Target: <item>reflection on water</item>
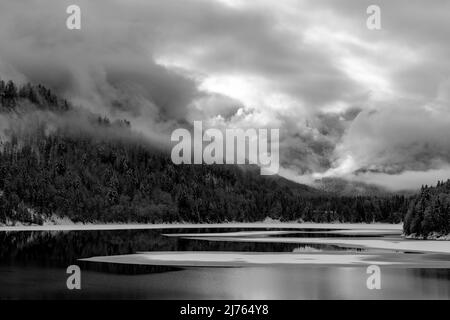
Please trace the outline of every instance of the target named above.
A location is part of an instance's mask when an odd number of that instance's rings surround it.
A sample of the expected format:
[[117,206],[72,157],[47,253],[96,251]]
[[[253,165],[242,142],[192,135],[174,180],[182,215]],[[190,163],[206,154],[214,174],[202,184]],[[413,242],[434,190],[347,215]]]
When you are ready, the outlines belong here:
[[[97,256],[130,254],[140,251],[232,251],[255,252],[296,252],[300,254],[305,252],[347,250],[359,251],[363,249],[351,249],[328,245],[305,244],[204,241],[162,236],[161,233],[168,233],[168,229],[162,230],[69,231],[61,232],[0,232],[0,299],[36,298],[137,299],[327,299],[450,299],[450,269],[382,268],[382,290],[367,290],[366,285],[367,276],[365,268],[325,266],[272,266],[233,268],[174,268],[163,266],[147,266],[81,262],[76,259]],[[82,290],[66,290],[66,267],[72,264],[78,264],[82,270]],[[242,231],[247,229],[215,229],[189,229],[190,233],[229,232]],[[186,229],[171,229],[170,233],[186,232]],[[249,229],[253,231],[270,229]]]

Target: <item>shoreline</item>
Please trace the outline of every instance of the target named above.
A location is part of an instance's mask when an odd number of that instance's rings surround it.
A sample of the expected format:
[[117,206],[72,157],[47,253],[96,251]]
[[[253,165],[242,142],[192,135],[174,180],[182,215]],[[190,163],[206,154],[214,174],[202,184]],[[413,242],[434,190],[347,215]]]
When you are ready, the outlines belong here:
[[375,230],[379,229],[390,230],[402,230],[402,224],[374,223],[369,224],[363,223],[316,223],[284,222],[263,222],[235,222],[213,223],[203,223],[199,224],[178,222],[180,223],[152,224],[126,223],[101,223],[79,224],[59,224],[37,225],[22,225],[14,226],[0,225],[0,232],[5,231],[67,231],[112,230],[166,229],[203,228],[278,228],[323,229],[359,229],[362,227]]

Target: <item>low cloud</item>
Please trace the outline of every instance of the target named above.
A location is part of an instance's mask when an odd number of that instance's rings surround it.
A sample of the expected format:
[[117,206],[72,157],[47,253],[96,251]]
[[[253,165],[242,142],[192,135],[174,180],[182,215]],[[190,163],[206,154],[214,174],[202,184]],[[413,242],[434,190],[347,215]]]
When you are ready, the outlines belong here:
[[446,12],[450,10],[448,1],[432,1],[425,10],[421,1],[378,1],[382,14],[382,30],[372,32],[366,28],[366,9],[370,1],[272,1],[211,0],[117,1],[77,1],[82,11],[82,30],[69,31],[65,26],[67,1],[32,0],[5,3],[0,14],[0,77],[45,84],[83,108],[115,118],[128,118],[134,128],[153,140],[168,142],[173,128],[187,126],[195,120],[203,120],[207,126],[230,127],[280,127],[280,157],[283,175],[295,181],[313,181],[317,178],[335,176],[350,179],[362,179],[394,188],[415,188],[438,171],[444,174],[450,160],[450,150],[445,138],[449,136],[450,64],[447,58],[450,51],[447,31],[450,25]]

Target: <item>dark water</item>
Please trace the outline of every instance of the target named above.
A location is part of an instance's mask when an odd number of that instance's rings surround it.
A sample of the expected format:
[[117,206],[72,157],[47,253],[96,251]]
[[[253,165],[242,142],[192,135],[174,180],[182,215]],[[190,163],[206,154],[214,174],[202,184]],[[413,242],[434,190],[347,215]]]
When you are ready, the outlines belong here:
[[[307,248],[324,251],[351,250],[358,252],[363,249],[351,249],[328,245],[299,244],[204,241],[161,236],[162,233],[232,232],[246,229],[214,229],[127,230],[101,231],[27,232],[0,232],[0,299],[199,299],[450,299],[450,269],[384,268],[382,274],[382,290],[369,290],[366,286],[367,275],[364,267],[308,266],[272,266],[229,268],[177,268],[161,266],[143,266],[82,262],[77,259],[95,256],[130,254],[140,251],[222,251],[267,252],[291,252]],[[66,267],[74,264],[81,267],[81,290],[68,290],[66,286]]]

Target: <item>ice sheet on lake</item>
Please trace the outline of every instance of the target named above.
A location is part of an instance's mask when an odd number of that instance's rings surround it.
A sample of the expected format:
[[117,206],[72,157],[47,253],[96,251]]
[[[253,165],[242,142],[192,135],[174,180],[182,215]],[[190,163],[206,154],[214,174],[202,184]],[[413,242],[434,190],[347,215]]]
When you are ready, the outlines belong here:
[[319,265],[330,266],[334,265],[343,266],[364,266],[373,265],[397,267],[417,267],[450,268],[450,261],[431,261],[413,259],[407,255],[350,254],[328,253],[327,254],[317,253],[259,253],[237,252],[206,252],[202,251],[192,252],[178,252],[144,252],[135,254],[123,255],[93,257],[79,260],[93,262],[147,265],[157,265],[187,267],[230,267],[292,265]]

